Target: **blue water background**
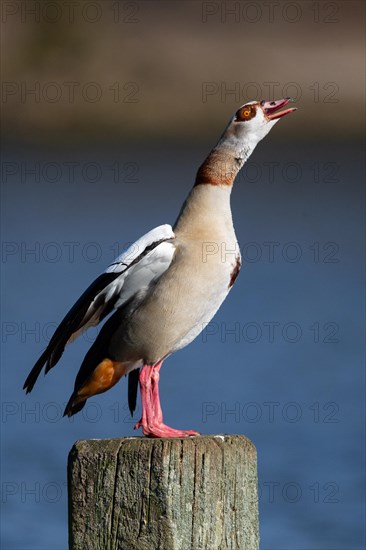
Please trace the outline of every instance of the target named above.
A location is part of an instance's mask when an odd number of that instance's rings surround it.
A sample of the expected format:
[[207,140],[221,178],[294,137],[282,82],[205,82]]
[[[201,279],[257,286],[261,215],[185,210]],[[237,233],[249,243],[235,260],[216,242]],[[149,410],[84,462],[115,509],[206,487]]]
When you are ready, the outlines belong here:
[[[243,251],[243,268],[230,295],[206,331],[188,347],[167,360],[161,372],[161,393],[165,419],[171,426],[198,430],[205,434],[243,433],[255,443],[258,453],[261,548],[269,550],[354,550],[364,548],[364,403],[364,219],[362,153],[357,144],[329,144],[322,147],[294,142],[285,146],[267,138],[253,154],[250,169],[235,183],[232,204],[236,232]],[[95,329],[68,348],[58,366],[45,378],[41,376],[32,394],[26,397],[22,390],[25,377],[46,344],[54,326],[83,291],[125,245],[160,223],[173,223],[207,149],[152,147],[142,145],[136,149],[77,151],[16,146],[5,153],[4,162],[13,163],[16,174],[3,179],[2,422],[2,549],[66,550],[67,546],[67,504],[66,471],[67,455],[76,439],[135,436],[132,420],[127,412],[125,379],[107,393],[91,399],[82,413],[69,420],[61,417],[81,361],[96,333]],[[39,177],[23,172],[38,163],[46,175]],[[73,179],[64,162],[77,162]],[[99,180],[91,164],[96,162],[102,174]],[[114,181],[117,162],[120,170],[119,181]]]

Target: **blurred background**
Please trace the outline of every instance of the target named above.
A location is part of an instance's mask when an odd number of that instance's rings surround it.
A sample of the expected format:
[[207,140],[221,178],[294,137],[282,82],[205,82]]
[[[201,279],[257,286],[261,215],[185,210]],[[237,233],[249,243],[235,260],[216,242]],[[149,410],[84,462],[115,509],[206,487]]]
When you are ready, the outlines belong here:
[[161,392],[166,422],[174,426],[210,433],[241,433],[252,439],[258,450],[261,548],[265,550],[357,550],[365,547],[364,516],[364,186],[364,3],[351,1],[239,2],[103,1],[67,2],[2,1],[1,5],[2,41],[2,295],[2,549],[66,550],[67,546],[67,509],[66,466],[68,452],[76,439],[131,436],[140,411],[131,419],[127,410],[126,381],[89,401],[83,412],[69,420],[61,418],[80,364],[98,330],[91,330],[69,348],[56,368],[26,397],[22,391],[23,382],[61,318],[86,287],[126,245],[156,225],[174,222],[199,166],[220,135],[234,111],[247,100],[294,97],[299,111],[279,122],[254,153],[238,177],[233,193],[233,215],[244,266],[230,295],[214,319],[192,345],[167,360],[161,375]]

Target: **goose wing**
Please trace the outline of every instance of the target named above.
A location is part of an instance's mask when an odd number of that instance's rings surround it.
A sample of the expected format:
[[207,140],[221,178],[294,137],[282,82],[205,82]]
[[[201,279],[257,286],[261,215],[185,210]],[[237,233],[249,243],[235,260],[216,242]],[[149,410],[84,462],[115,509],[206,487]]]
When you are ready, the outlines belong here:
[[55,366],[61,357],[66,345],[74,340],[88,328],[97,325],[114,309],[120,308],[138,292],[143,289],[147,291],[150,285],[159,278],[169,268],[175,252],[174,233],[171,226],[166,224],[152,230],[143,236],[125,250],[85,291],[66,315],[54,333],[47,347],[36,363],[25,381],[24,388],[28,394],[31,391],[44,365],[46,365],[45,373]]

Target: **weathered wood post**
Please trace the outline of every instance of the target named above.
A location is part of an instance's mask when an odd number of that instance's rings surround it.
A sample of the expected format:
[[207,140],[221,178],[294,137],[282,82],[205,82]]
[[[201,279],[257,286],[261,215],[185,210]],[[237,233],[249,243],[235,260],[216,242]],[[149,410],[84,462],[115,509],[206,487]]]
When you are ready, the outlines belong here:
[[69,549],[74,550],[229,550],[258,550],[258,517],[256,449],[248,439],[239,435],[214,435],[179,439],[153,439],[136,437],[110,440],[90,440],[77,442],[70,452],[68,467],[69,509]]

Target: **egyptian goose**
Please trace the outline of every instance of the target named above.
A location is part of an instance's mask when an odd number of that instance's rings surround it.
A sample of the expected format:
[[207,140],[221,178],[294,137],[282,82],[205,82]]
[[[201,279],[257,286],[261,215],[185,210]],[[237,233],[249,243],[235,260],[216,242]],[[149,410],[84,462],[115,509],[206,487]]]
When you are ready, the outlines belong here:
[[[163,362],[168,356],[190,343],[213,317],[229,292],[240,270],[240,254],[233,226],[230,204],[230,194],[235,177],[260,140],[264,138],[280,118],[296,109],[290,108],[280,111],[291,99],[287,98],[270,102],[251,101],[240,107],[233,116],[219,141],[199,169],[193,188],[185,202],[173,228],[169,225],[159,226],[139,239],[116,259],[87,289],[67,314],[56,330],[47,347],[31,371],[24,385],[27,393],[31,391],[44,365],[46,374],[59,361],[66,345],[91,326],[95,326],[114,310],[114,314],[106,321],[94,343],[86,355],[76,378],[74,390],[63,414],[71,416],[81,410],[90,396],[107,391],[124,375],[129,375],[128,400],[131,413],[135,410],[138,384],[141,392],[142,416],[135,428],[141,427],[147,437],[183,437],[197,434],[199,432],[177,430],[164,425],[158,390],[159,372]],[[225,249],[236,253],[221,254],[213,245],[225,243]]]

